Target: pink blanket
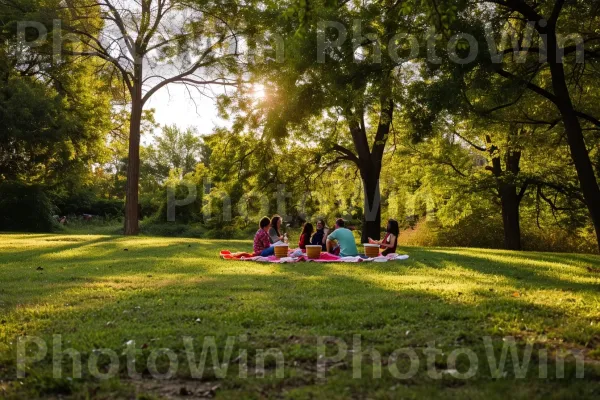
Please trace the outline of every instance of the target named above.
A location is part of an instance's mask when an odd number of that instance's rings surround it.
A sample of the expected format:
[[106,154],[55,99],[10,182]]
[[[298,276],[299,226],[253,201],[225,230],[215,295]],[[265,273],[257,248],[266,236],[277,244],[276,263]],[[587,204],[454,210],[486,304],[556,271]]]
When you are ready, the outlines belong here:
[[363,262],[383,262],[405,260],[410,257],[407,255],[403,255],[393,254],[371,258],[358,256],[354,257],[342,257],[322,252],[319,259],[309,259],[305,254],[296,256],[294,252],[290,251],[288,257],[280,258],[273,256],[266,257],[256,256],[249,253],[233,253],[227,250],[220,251],[220,258],[228,260],[251,261],[259,262],[282,263],[313,262],[331,263],[332,262],[354,263]]

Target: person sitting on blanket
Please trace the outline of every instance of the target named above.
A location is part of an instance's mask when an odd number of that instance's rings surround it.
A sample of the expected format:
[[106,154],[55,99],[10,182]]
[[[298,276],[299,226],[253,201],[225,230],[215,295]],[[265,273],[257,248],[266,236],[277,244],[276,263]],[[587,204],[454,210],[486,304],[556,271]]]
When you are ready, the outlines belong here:
[[369,239],[369,244],[379,244],[381,249],[383,250],[382,255],[386,256],[390,254],[396,253],[397,244],[397,240],[399,235],[399,226],[397,221],[389,218],[386,230],[386,234],[383,240],[379,241],[376,241],[370,238]]
[[310,243],[312,245],[322,245],[322,251],[327,251],[326,244],[327,234],[328,234],[325,222],[321,219],[319,219],[316,226],[317,230],[312,237]]
[[[345,222],[342,218],[336,220],[335,229],[327,238],[327,249],[329,253],[336,254],[339,252],[340,257],[357,256],[358,254],[355,239],[353,233],[349,229],[345,228]],[[334,242],[334,241],[337,241],[337,247]]]
[[275,214],[271,219],[270,223],[272,227],[268,230],[269,240],[270,238],[270,243],[273,244],[284,240],[284,236],[280,234],[281,223],[282,225],[282,219],[279,215]]
[[311,243],[310,242],[311,236],[313,232],[314,229],[312,224],[308,222],[304,224],[304,225],[302,233],[301,233],[298,247],[303,250],[306,250],[306,245]]
[[255,235],[254,240],[254,255],[257,256],[267,257],[273,255],[274,255],[274,248],[271,244],[268,232],[271,227],[271,222],[268,217],[263,217],[259,223],[259,229]]

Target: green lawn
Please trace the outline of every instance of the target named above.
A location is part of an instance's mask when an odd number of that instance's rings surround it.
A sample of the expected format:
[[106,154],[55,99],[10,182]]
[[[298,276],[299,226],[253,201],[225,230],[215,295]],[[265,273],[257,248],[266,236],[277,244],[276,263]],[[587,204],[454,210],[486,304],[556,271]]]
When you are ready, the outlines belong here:
[[[329,264],[306,263],[275,265],[222,261],[217,257],[220,247],[238,251],[251,249],[251,241],[219,241],[167,238],[34,234],[0,235],[0,398],[70,397],[79,398],[174,398],[206,397],[228,398],[435,398],[599,398],[600,382],[600,257],[592,256],[449,248],[403,248],[410,260],[391,263]],[[224,379],[215,369],[206,367],[201,379],[190,370],[183,337],[193,337],[195,361],[199,363],[203,345],[213,336],[222,359],[228,335],[232,349]],[[528,342],[533,348],[526,379],[516,378],[509,350],[502,377],[492,377],[487,356],[500,360],[502,346],[510,343],[509,335],[517,339],[518,355],[523,358]],[[27,363],[25,378],[16,378],[17,337],[36,336],[49,343],[47,357]],[[53,378],[53,335],[61,335],[62,347],[75,349],[82,354],[82,378],[72,378],[72,359],[56,357],[63,377]],[[564,378],[556,378],[555,359],[564,349],[585,357],[584,378],[578,378],[573,356],[565,358]],[[118,357],[116,377],[103,381],[93,376],[88,364],[91,357],[100,374],[108,371],[109,357],[98,349],[112,349]],[[359,335],[363,353],[372,348],[382,355],[381,378],[373,378],[373,357],[367,354],[359,365],[360,352],[353,348],[353,335]],[[454,349],[470,349],[478,360],[478,369],[472,379],[459,378],[470,366],[467,355],[458,356],[455,368],[449,360]],[[170,364],[166,354],[157,357],[157,349],[170,349],[179,362],[176,374],[167,380],[150,379],[150,372],[166,373]],[[285,368],[277,369],[274,355],[266,356],[264,377],[254,371],[262,351],[273,348],[281,350]],[[126,348],[137,349],[134,366],[144,379],[129,378]],[[410,371],[408,354],[416,355],[418,369],[410,378],[393,376]],[[548,360],[547,379],[538,377],[545,350]],[[343,340],[348,346],[347,357],[334,359]],[[324,341],[327,353],[319,355],[319,336],[338,337]],[[404,349],[394,369],[389,357],[398,349]],[[494,348],[486,351],[483,337],[489,337]],[[30,357],[39,347],[31,342],[27,353]],[[148,368],[148,359],[156,360],[156,368]],[[206,366],[212,366],[212,353],[208,354]],[[244,353],[249,361],[244,369]]]

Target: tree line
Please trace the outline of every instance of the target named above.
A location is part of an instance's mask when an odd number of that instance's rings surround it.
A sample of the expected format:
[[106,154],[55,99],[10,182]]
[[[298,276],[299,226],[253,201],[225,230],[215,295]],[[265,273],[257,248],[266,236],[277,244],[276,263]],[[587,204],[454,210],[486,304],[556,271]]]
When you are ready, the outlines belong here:
[[[396,217],[412,232],[430,232],[438,242],[451,237],[458,244],[495,245],[497,230],[506,249],[521,250],[543,235],[548,243],[560,244],[562,237],[573,238],[573,243],[600,243],[599,135],[598,74],[600,5],[586,1],[455,0],[323,1],[85,0],[58,1],[0,0],[2,45],[0,51],[2,136],[0,170],[2,182],[41,186],[55,204],[64,204],[71,193],[87,191],[104,200],[124,199],[124,234],[137,234],[141,212],[164,222],[166,187],[183,178],[197,183],[201,198],[178,211],[212,229],[238,229],[249,224],[248,211],[262,208],[248,193],[270,193],[269,212],[275,212],[278,187],[286,186],[288,207],[295,220],[344,213],[357,224],[362,237],[379,237],[382,217]],[[170,85],[184,85],[191,93],[213,87],[222,90],[215,102],[229,126],[204,135],[176,127],[157,127],[146,101]],[[219,220],[224,192],[234,205],[231,220]],[[46,29],[46,41],[39,41],[40,27],[22,21],[36,21]],[[252,95],[257,86],[264,88],[265,97]],[[148,145],[141,144],[141,138],[157,135]]]

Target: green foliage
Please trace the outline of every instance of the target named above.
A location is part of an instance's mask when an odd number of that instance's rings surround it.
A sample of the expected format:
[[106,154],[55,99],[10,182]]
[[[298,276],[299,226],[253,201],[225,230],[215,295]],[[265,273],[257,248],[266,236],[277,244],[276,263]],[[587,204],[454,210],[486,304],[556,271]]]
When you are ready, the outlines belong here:
[[101,217],[105,219],[112,219],[124,216],[124,201],[121,199],[109,199],[99,198],[95,192],[89,189],[78,191],[54,198],[53,202],[56,207],[60,215],[75,216],[81,216],[81,214],[88,214]]
[[177,169],[183,175],[194,172],[196,166],[201,160],[202,142],[197,133],[191,129],[182,130],[175,126],[166,126],[162,128],[160,135],[155,135],[151,144],[146,148],[145,161],[145,166],[142,170],[142,174],[149,174],[160,183],[169,178],[170,171]]
[[196,170],[185,175],[181,178],[183,172],[179,169],[171,170],[169,178],[165,181],[163,189],[159,192],[160,205],[158,210],[152,219],[162,223],[167,222],[169,217],[169,199],[174,202],[185,203],[174,207],[175,215],[175,222],[182,223],[202,222],[202,211],[204,184],[204,166],[201,164],[196,164]]
[[51,202],[44,192],[43,186],[35,185],[29,185],[21,183],[11,182],[4,182],[0,184],[0,230],[6,231],[50,232],[55,228],[57,224],[53,217],[55,210]]
[[[236,23],[243,20],[249,48],[257,54],[242,70],[234,58],[223,62],[224,71],[239,72],[239,90],[218,96],[219,111],[231,124],[202,137],[192,129],[157,126],[151,109],[143,114],[139,201],[147,232],[187,235],[184,225],[200,226],[202,235],[229,238],[252,234],[259,217],[284,211],[276,193],[285,192],[284,207],[291,230],[319,216],[331,223],[340,216],[355,224],[363,217],[363,177],[357,167],[365,164],[365,149],[381,148],[382,226],[387,218],[396,218],[418,244],[498,247],[502,244],[502,192],[507,188],[520,195],[518,209],[524,246],[530,249],[588,251],[591,226],[558,113],[553,103],[525,88],[524,80],[552,92],[552,80],[546,68],[539,69],[535,50],[518,62],[507,56],[500,65],[492,64],[484,33],[488,21],[497,31],[510,27],[519,35],[526,33],[526,24],[498,11],[497,5],[476,6],[464,0],[439,1],[417,0],[372,2],[315,0],[293,0],[256,3],[196,2],[222,14],[230,13]],[[48,24],[55,14],[53,3],[19,0],[1,9],[0,81],[0,181],[40,183],[62,215],[88,213],[111,219],[121,217],[126,182],[129,116],[121,84],[104,64],[67,57],[58,66],[50,62],[46,47],[33,48],[24,60],[13,53],[16,21],[30,18]],[[591,56],[584,65],[575,64],[570,54],[565,63],[576,107],[590,115],[598,115],[597,58]],[[396,62],[388,53],[389,39],[400,31],[425,39],[436,35],[441,64],[427,59],[424,46],[409,63]],[[468,66],[451,62],[444,44],[456,32],[471,33],[479,41],[480,55]],[[339,49],[328,49],[325,63],[317,62],[319,21],[336,21],[348,28],[348,39]],[[198,195],[190,204],[175,207],[176,223],[167,228],[167,187],[175,187],[175,200],[189,195],[182,181],[190,182]],[[593,121],[583,120],[589,153],[596,170],[600,171],[599,135]],[[575,3],[566,3],[560,21],[561,29],[587,34],[584,21],[576,18]],[[360,20],[362,35],[373,34],[381,39],[382,61],[374,63],[374,46],[367,39],[352,44],[350,29]],[[163,61],[192,50],[189,37],[166,44],[158,56]],[[190,20],[184,28],[197,38],[210,32],[221,33],[226,27]],[[276,34],[283,39],[285,59],[275,60]],[[541,1],[537,10],[547,14],[552,10],[551,1]],[[586,3],[581,5],[593,21],[598,11]],[[95,10],[89,14],[92,27],[102,28]],[[500,66],[521,79],[509,79],[497,73]],[[391,103],[394,109],[392,121],[381,111]],[[376,138],[379,127],[390,122],[390,131]],[[458,52],[461,57],[470,50],[459,41]],[[336,39],[335,28],[325,32],[330,40]],[[257,88],[264,89],[265,97],[252,96]],[[355,138],[358,131],[364,133],[366,144]],[[505,52],[511,43],[505,40],[498,48]]]

